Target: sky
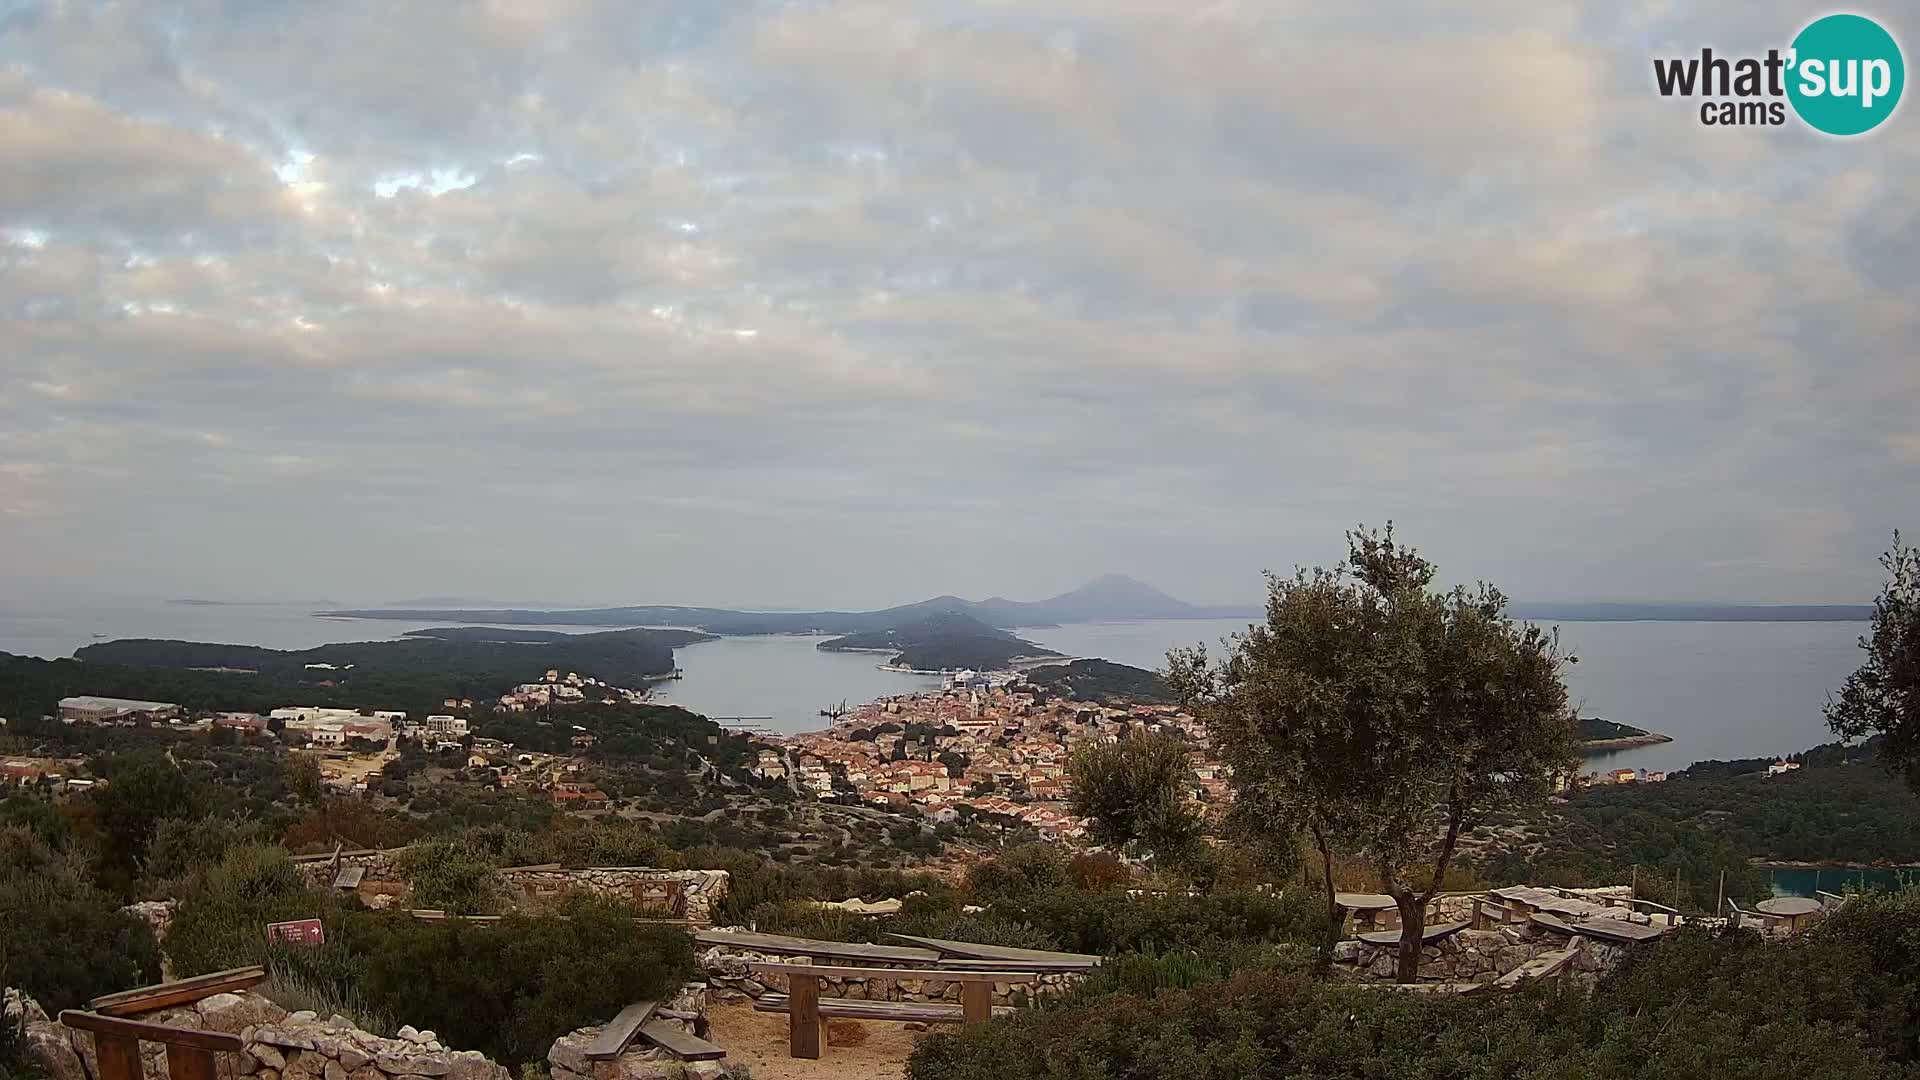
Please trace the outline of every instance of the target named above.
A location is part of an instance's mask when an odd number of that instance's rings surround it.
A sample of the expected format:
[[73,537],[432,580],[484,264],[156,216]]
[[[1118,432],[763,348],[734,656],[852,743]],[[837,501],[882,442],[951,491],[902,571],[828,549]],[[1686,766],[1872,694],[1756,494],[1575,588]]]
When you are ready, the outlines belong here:
[[[1129,573],[1196,603],[1256,600],[1262,571],[1336,560],[1345,528],[1390,519],[1453,580],[1489,579],[1519,598],[1864,602],[1893,529],[1920,531],[1920,115],[1911,101],[1871,136],[1839,141],[1799,127],[1702,128],[1694,106],[1653,92],[1652,57],[1781,48],[1821,9],[1777,0],[1486,0],[1470,5],[1290,0],[572,0],[84,3],[0,1],[0,594],[390,600],[428,596],[866,608],[947,593],[1040,598],[1103,572]],[[1920,14],[1887,2],[1883,21],[1920,55]]]

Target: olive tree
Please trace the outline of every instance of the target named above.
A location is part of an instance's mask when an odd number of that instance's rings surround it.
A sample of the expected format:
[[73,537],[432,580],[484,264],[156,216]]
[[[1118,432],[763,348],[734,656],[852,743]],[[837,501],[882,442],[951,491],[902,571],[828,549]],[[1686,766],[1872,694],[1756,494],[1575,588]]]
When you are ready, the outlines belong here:
[[1340,914],[1332,902],[1334,853],[1354,853],[1371,864],[1399,911],[1403,927],[1397,968],[1400,981],[1416,979],[1427,906],[1437,894],[1463,834],[1495,812],[1539,804],[1578,766],[1576,728],[1561,674],[1566,657],[1554,632],[1510,618],[1505,595],[1489,585],[1435,589],[1435,565],[1394,541],[1391,527],[1349,533],[1347,564],[1270,577],[1266,619],[1227,641],[1227,656],[1214,663],[1201,646],[1169,654],[1169,681],[1203,718],[1231,768],[1240,828],[1308,833],[1323,858],[1329,896],[1329,935],[1338,935]]
[[1091,820],[1089,832],[1095,841],[1124,851],[1137,846],[1148,850],[1161,865],[1185,865],[1198,854],[1205,818],[1187,796],[1193,776],[1185,743],[1168,736],[1151,736],[1083,747],[1069,761],[1073,813]]
[[1867,656],[1861,667],[1849,676],[1838,696],[1829,700],[1825,713],[1831,729],[1845,738],[1883,736],[1880,755],[1887,766],[1903,776],[1910,789],[1920,793],[1920,550],[1904,544],[1896,531],[1892,548],[1881,557],[1889,578],[1875,604],[1869,632],[1857,642]]

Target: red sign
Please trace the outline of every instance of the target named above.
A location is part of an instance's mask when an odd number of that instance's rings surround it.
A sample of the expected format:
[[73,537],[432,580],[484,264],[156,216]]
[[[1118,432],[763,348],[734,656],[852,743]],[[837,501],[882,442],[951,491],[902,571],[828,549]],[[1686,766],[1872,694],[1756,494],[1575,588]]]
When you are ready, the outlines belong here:
[[266,934],[269,945],[280,943],[313,946],[323,945],[325,941],[324,930],[319,919],[300,920],[274,923],[266,925]]

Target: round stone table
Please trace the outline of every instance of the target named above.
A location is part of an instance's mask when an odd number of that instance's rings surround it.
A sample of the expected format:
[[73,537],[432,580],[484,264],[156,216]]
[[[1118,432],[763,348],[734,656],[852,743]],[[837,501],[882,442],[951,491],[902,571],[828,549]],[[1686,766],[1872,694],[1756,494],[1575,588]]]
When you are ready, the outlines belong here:
[[1803,920],[1822,911],[1823,907],[1817,900],[1801,897],[1774,897],[1755,904],[1755,910],[1764,915],[1785,921],[1790,932],[1798,931]]

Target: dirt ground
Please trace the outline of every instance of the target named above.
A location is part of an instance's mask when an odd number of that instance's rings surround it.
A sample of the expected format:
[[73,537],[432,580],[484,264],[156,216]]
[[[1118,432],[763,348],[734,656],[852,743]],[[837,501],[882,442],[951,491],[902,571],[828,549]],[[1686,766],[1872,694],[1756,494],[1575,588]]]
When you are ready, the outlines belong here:
[[[909,1031],[900,1023],[878,1022],[834,1021],[829,1043],[818,1060],[794,1059],[788,1056],[788,1017],[784,1014],[755,1012],[749,1004],[714,1005],[708,1009],[711,1028],[708,1039],[728,1049],[728,1060],[748,1064],[755,1080],[902,1080],[906,1061],[921,1033]],[[835,1045],[844,1025],[856,1026],[866,1037],[856,1046]]]

